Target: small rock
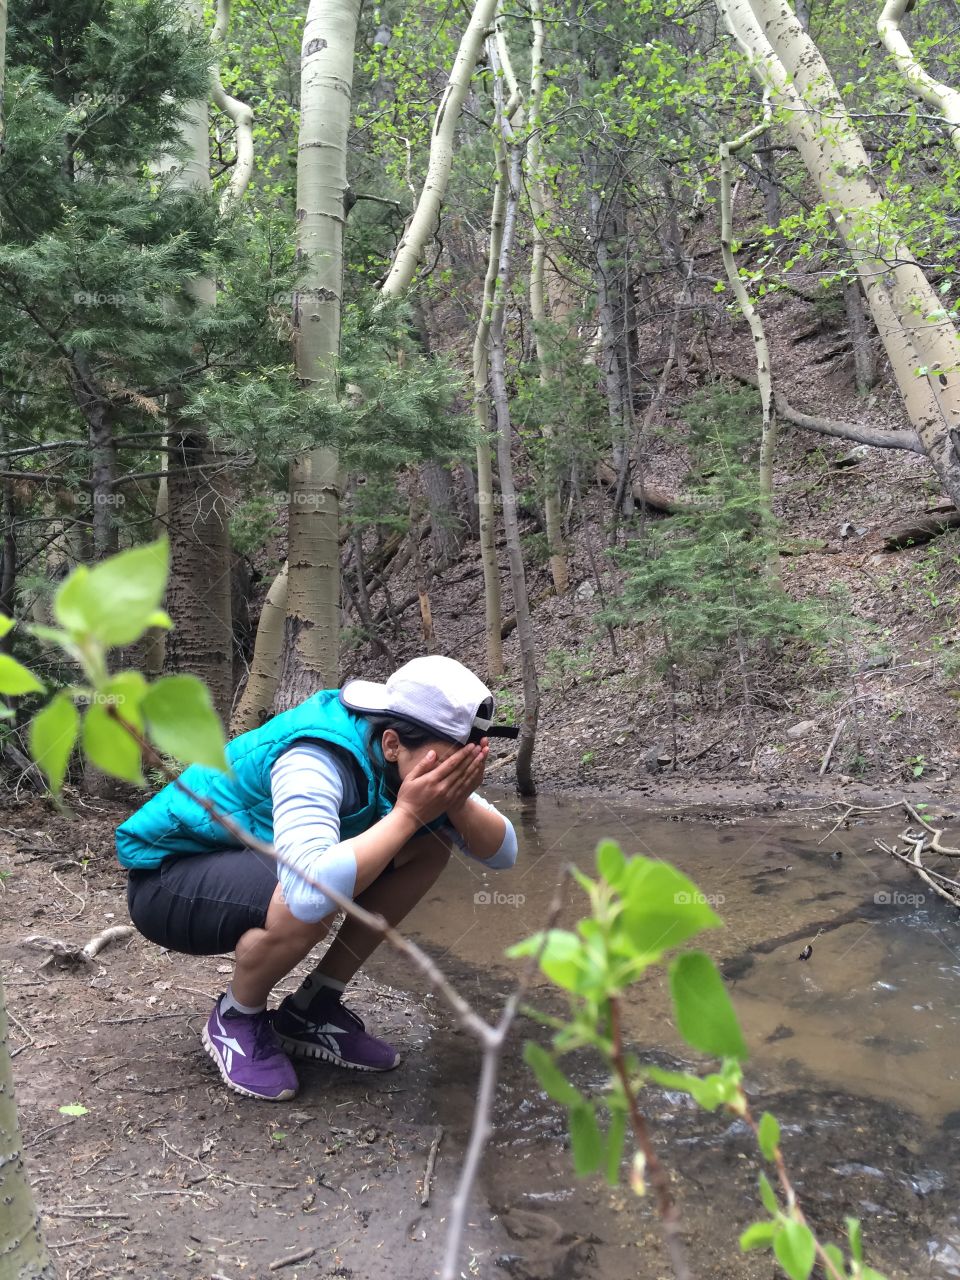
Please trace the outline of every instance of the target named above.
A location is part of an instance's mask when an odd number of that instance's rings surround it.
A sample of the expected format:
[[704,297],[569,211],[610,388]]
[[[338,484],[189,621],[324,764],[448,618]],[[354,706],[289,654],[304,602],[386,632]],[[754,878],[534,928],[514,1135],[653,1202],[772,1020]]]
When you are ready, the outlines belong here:
[[793,739],[799,739],[804,737],[817,727],[817,722],[812,720],[803,720],[792,726],[786,730],[786,737]]
[[594,583],[588,579],[586,579],[578,585],[574,593],[575,599],[582,601],[592,600],[596,594],[596,588]]

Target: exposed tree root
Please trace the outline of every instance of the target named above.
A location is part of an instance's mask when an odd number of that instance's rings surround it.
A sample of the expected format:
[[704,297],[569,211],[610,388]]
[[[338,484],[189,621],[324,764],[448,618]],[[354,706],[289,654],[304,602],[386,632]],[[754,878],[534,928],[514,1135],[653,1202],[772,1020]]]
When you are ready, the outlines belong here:
[[119,925],[106,928],[94,936],[82,947],[42,935],[31,935],[23,939],[23,945],[39,950],[47,952],[46,958],[40,966],[41,970],[54,965],[60,968],[69,969],[81,966],[92,966],[94,958],[107,946],[113,942],[125,939],[133,935],[135,931],[131,925]]

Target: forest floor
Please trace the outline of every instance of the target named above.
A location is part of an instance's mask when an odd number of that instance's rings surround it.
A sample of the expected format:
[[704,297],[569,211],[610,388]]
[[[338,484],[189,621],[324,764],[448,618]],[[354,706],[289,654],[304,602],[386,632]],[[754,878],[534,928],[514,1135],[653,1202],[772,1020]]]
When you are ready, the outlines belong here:
[[[602,600],[590,562],[599,563],[603,599],[616,592],[616,572],[605,553],[610,499],[588,497],[586,525],[576,521],[569,545],[571,589],[556,598],[545,563],[527,570],[542,696],[533,774],[546,790],[582,786],[655,796],[688,793],[701,780],[733,786],[719,796],[754,794],[759,802],[780,790],[832,797],[846,788],[890,795],[916,780],[942,796],[960,764],[957,699],[960,695],[960,530],[894,553],[882,550],[886,530],[943,502],[927,460],[909,452],[853,446],[783,424],[775,478],[776,507],[785,531],[780,573],[786,590],[797,599],[820,601],[833,616],[838,637],[829,662],[797,647],[770,661],[756,660],[750,705],[745,705],[733,660],[701,683],[681,672],[673,710],[667,682],[656,668],[659,645],[639,627],[617,629],[615,649],[596,617]],[[897,392],[883,385],[865,399],[856,395],[842,328],[834,320],[815,324],[813,307],[785,293],[763,304],[778,386],[796,408],[887,430],[908,428]],[[458,561],[430,578],[435,648],[486,672],[482,576],[477,543],[468,542]],[[687,466],[683,405],[706,380],[702,353],[679,368],[647,447],[645,484],[673,496],[683,495]],[[753,370],[752,350],[746,334],[725,324],[709,335],[712,372]],[[410,602],[395,627],[384,622],[381,633],[398,663],[424,650],[419,610]],[[496,690],[501,714],[514,715],[523,704],[516,630],[504,642],[507,675]],[[368,643],[344,653],[341,674],[384,678],[393,663]],[[416,601],[414,572],[409,566],[389,581],[393,600]],[[509,786],[514,752],[500,745],[491,759],[491,778]],[[504,618],[513,613],[505,548],[499,546]],[[538,537],[535,521],[524,519],[523,537]],[[521,468],[516,481],[521,492],[531,485]],[[662,335],[645,335],[655,353]],[[823,777],[819,772],[832,741],[833,748]],[[374,611],[385,603],[376,589]],[[429,539],[421,549],[429,563]]]
[[[266,1280],[266,1276],[425,1280],[438,1273],[449,1205],[469,1130],[479,1062],[477,1048],[418,975],[379,952],[350,990],[352,1002],[403,1054],[400,1068],[384,1075],[353,1075],[321,1064],[300,1065],[301,1092],[292,1103],[273,1107],[225,1091],[198,1038],[212,999],[228,980],[229,958],[173,956],[136,935],[105,950],[89,971],[40,968],[45,954],[22,943],[35,933],[81,943],[105,926],[126,920],[124,877],[113,856],[113,830],[126,808],[70,795],[66,814],[33,799],[7,810],[0,853],[0,955],[11,1025],[17,1093],[30,1173],[63,1280],[143,1276],[158,1280]],[[935,901],[909,928],[869,898],[858,871],[868,836],[833,834],[850,855],[840,867],[806,829],[722,820],[679,825],[633,813],[630,830],[691,870],[708,892],[720,876],[728,924],[718,954],[757,1048],[749,1086],[780,1119],[804,1204],[832,1239],[842,1235],[845,1212],[864,1218],[870,1261],[892,1280],[960,1277],[960,1169],[956,1157],[954,966],[938,964],[955,924],[949,908]],[[503,1060],[495,1113],[496,1130],[472,1204],[461,1274],[488,1280],[658,1280],[668,1272],[651,1200],[571,1176],[565,1113],[534,1088],[518,1045],[536,1026],[522,1018]],[[451,868],[409,927],[481,1013],[494,1018],[511,988],[502,948],[537,926],[566,853],[582,856],[602,820],[608,833],[622,836],[614,810],[600,797],[513,809],[526,865],[495,885],[527,892],[526,912],[470,905],[475,874],[464,863]],[[756,1216],[756,1157],[745,1125],[702,1113],[669,1092],[646,1101],[648,1118],[667,1159],[699,1280],[769,1280],[771,1261],[736,1249],[737,1232]],[[656,989],[644,987],[628,1028],[644,1059],[678,1068]],[[444,1127],[429,1205],[420,1205],[424,1168],[439,1124]],[[574,1079],[588,1092],[604,1087],[595,1062],[574,1063]],[[817,933],[816,960],[797,965],[799,940]],[[531,993],[540,1007],[562,1013],[546,983]],[[889,993],[903,983],[903,999],[894,1008]],[[900,936],[898,954],[881,939]]]

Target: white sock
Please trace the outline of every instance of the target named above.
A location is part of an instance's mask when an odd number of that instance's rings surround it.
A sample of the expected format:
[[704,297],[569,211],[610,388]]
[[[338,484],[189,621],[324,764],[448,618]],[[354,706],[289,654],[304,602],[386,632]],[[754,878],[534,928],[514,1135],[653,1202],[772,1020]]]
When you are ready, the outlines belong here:
[[233,993],[232,986],[228,985],[227,989],[221,999],[220,1006],[222,1012],[233,1010],[243,1015],[252,1016],[263,1012],[266,1007],[266,1003],[254,1006],[244,1005],[236,999]]
[[330,989],[341,996],[345,989],[345,983],[328,977],[319,971],[315,971],[304,979],[300,987],[290,997],[293,1006],[301,1010],[306,1010],[312,1001],[323,988]]

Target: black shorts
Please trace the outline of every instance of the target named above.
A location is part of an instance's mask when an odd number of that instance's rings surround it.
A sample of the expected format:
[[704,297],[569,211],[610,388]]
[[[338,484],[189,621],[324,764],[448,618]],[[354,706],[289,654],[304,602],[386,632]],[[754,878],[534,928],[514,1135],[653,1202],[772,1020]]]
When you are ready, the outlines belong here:
[[248,929],[262,927],[277,884],[276,863],[269,857],[241,848],[167,858],[157,869],[129,871],[127,902],[133,925],[150,941],[178,952],[199,955],[225,954],[234,950],[239,939]]

